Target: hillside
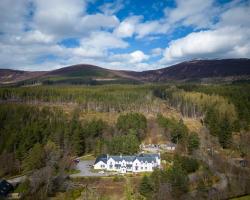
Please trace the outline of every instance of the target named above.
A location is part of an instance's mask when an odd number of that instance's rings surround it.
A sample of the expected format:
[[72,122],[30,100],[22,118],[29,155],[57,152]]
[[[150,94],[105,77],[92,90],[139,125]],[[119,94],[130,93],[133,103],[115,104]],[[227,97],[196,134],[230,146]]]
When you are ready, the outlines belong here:
[[8,84],[10,83],[23,81],[25,80],[37,78],[46,73],[44,72],[33,72],[23,71],[7,69],[0,69],[0,84]]
[[223,59],[221,60],[195,60],[181,63],[168,67],[156,70],[143,71],[141,72],[127,71],[111,70],[92,65],[82,64],[70,66],[55,70],[44,72],[31,72],[14,70],[4,69],[0,70],[0,84],[18,83],[23,84],[32,84],[36,83],[49,84],[89,84],[93,85],[98,84],[123,83],[155,82],[182,81],[197,81],[210,79],[211,80],[217,79],[230,81],[242,79],[249,79],[250,73],[250,59]]
[[0,70],[0,84],[17,84],[22,85],[37,84],[37,83],[46,85],[61,84],[89,84],[93,85],[97,84],[114,83],[129,83],[134,82],[137,78],[132,78],[128,75],[124,73],[107,69],[92,65],[83,64],[79,64],[50,71],[42,72],[33,72],[4,69]]
[[48,72],[39,78],[39,82],[40,81],[45,84],[89,84],[94,85],[100,83],[115,83],[130,82],[134,80],[130,79],[132,80],[127,80],[127,78],[122,76],[122,74],[116,74],[114,71],[96,66],[92,65],[82,64],[78,64],[80,65],[75,65],[55,70]]
[[228,77],[235,78],[246,77],[250,75],[250,59],[224,59],[220,60],[196,60],[185,62],[180,63],[172,66],[156,70],[145,71],[140,73],[134,74],[140,77],[141,80],[149,81],[152,82],[178,80],[189,80],[209,78],[224,78]]

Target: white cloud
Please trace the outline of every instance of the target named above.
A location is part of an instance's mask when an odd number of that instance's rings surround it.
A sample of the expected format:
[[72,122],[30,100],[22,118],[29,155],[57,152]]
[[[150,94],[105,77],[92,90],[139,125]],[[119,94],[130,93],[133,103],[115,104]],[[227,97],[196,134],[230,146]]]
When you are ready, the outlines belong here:
[[[105,3],[99,9],[103,12],[88,13],[88,3],[94,0],[0,0],[0,67],[40,70],[55,68],[80,63],[88,63],[110,68],[115,69],[122,69],[143,70],[152,68],[152,60],[161,59],[157,64],[157,67],[195,58],[215,58],[250,57],[250,20],[250,2],[237,0],[221,5],[214,0],[205,0],[201,2],[200,0],[176,0],[176,7],[164,9],[165,14],[162,18],[154,20],[145,20],[144,16],[138,15],[134,16],[131,14],[121,22],[114,14],[118,12],[123,8],[125,2],[121,0],[114,1],[113,3]],[[195,31],[181,38],[173,40],[170,43],[166,44],[166,48],[160,48],[152,44],[155,48],[150,51],[151,42],[156,38],[160,40],[164,37],[172,36],[177,27],[194,27]],[[59,45],[61,40],[70,38],[80,40],[80,46],[68,48]],[[137,50],[130,52],[126,48],[130,46],[134,49],[138,49],[136,42],[144,43],[145,49],[151,53],[146,55],[142,50]],[[130,42],[129,37],[133,37],[140,40]],[[116,53],[115,49],[124,49],[122,53]],[[48,59],[54,55],[55,59]]]
[[130,54],[131,58],[131,62],[134,63],[138,63],[148,59],[150,57],[146,55],[141,51],[137,50],[138,51],[135,51]]
[[153,33],[156,34],[162,33],[166,33],[166,32],[169,28],[170,27],[166,24],[162,25],[159,21],[155,20],[156,21],[150,21],[143,23],[138,24],[136,27],[137,38],[142,38]]
[[127,18],[123,21],[120,24],[114,31],[115,35],[117,35],[119,37],[124,38],[128,37],[132,37],[135,32],[136,28],[136,26],[137,26],[139,22],[142,17],[140,16],[132,16]]
[[111,33],[107,32],[92,32],[90,36],[91,37],[84,38],[81,40],[81,44],[82,46],[104,49],[122,48],[124,48],[128,46],[128,43],[125,42],[119,38],[115,36]]
[[136,50],[136,51],[129,53],[119,54],[115,54],[110,57],[111,61],[116,61],[128,63],[139,63],[148,59],[149,59],[149,56],[145,54],[141,51],[140,50]]
[[115,1],[111,3],[106,3],[99,7],[100,10],[106,15],[112,15],[118,12],[122,9],[124,8],[123,0],[119,0]]
[[37,30],[33,31],[31,31],[27,32],[21,36],[16,37],[17,42],[20,42],[24,44],[31,43],[29,44],[42,43],[40,44],[45,43],[52,43],[54,41],[54,37],[51,35],[45,34]]
[[97,30],[100,28],[112,28],[116,27],[119,23],[119,19],[117,17],[113,16],[108,16],[101,14],[97,14],[93,15],[87,15],[81,18],[78,24],[76,24],[76,29],[81,33],[86,33]]
[[108,55],[108,50],[111,49],[122,48],[126,48],[129,44],[125,42],[111,33],[107,32],[92,32],[90,36],[82,39],[81,42],[80,47],[74,48],[72,48],[73,53],[76,55],[81,56],[84,58],[91,57],[95,58],[100,57],[102,58]]
[[12,33],[20,32],[24,27],[24,23],[25,15],[28,13],[26,8],[28,4],[28,1],[24,0],[17,0],[19,1],[13,0],[1,0],[0,3],[0,32],[7,33],[7,34]]
[[48,0],[35,0],[35,9],[34,20],[33,24],[34,28],[39,30],[42,32],[52,34],[59,36],[59,38],[64,37],[75,37],[86,34],[85,35],[102,28],[113,28],[119,24],[119,19],[114,16],[110,16],[98,13],[96,14],[88,15],[86,12],[86,2],[81,0],[52,0],[54,1]]
[[170,33],[176,28],[182,26],[192,26],[199,29],[202,28],[208,28],[212,26],[214,22],[213,21],[215,16],[220,12],[221,8],[214,6],[214,0],[205,0],[201,2],[200,0],[176,0],[176,8],[165,8],[164,13],[165,11],[165,15],[162,19],[154,20],[143,21],[143,16],[131,16],[122,21],[119,26],[115,31],[116,34],[121,37],[131,37],[135,35],[137,39],[140,39],[152,35],[165,34]]
[[101,59],[104,55],[105,57],[106,51],[102,50],[104,49],[100,49],[89,47],[78,47],[76,48],[72,48],[72,53],[77,56],[81,56],[83,58],[98,58],[99,56]]
[[166,24],[162,24],[160,21],[156,20],[149,21],[143,22],[143,16],[130,16],[121,22],[114,32],[117,36],[124,38],[129,37],[136,35],[136,38],[139,39],[143,38],[146,36],[153,34],[166,33],[169,28],[170,27]]
[[161,62],[169,63],[180,60],[196,58],[214,58],[247,57],[250,55],[250,29],[226,28],[215,30],[201,31],[196,33],[192,33],[185,37],[180,39],[175,40],[170,43],[169,47],[167,47],[164,53],[164,57]]
[[237,5],[234,4],[233,7],[227,8],[220,16],[220,21],[216,24],[212,26],[212,29],[204,31],[195,32],[191,33],[184,37],[170,42],[169,46],[165,49],[163,58],[161,59],[160,63],[172,64],[172,63],[195,58],[207,58],[211,59],[218,58],[230,58],[249,57],[250,53],[250,23],[248,19],[250,18],[250,3],[244,4],[245,3]]
[[164,50],[163,48],[155,48],[151,50],[152,57],[153,55],[154,57],[157,56],[161,56],[163,54]]
[[34,3],[35,8],[34,21],[34,26],[42,31],[47,33],[68,34],[74,30],[75,28],[76,23],[78,22],[80,17],[85,14],[85,5],[84,1],[80,0],[70,0],[72,1],[64,0],[56,0],[50,1],[52,0],[35,0]]
[[230,26],[250,27],[250,2],[247,3],[249,4],[245,4],[233,7],[223,12],[220,17],[220,22],[215,26],[219,27]]
[[174,25],[173,24],[179,23],[185,26],[189,26],[191,25],[200,28],[206,28],[212,25],[212,20],[214,16],[216,16],[218,9],[219,8],[214,6],[214,0],[206,0],[202,1],[198,0],[184,0],[186,1],[180,0],[176,0],[176,5],[177,5],[175,9],[165,8],[165,12],[167,23]]

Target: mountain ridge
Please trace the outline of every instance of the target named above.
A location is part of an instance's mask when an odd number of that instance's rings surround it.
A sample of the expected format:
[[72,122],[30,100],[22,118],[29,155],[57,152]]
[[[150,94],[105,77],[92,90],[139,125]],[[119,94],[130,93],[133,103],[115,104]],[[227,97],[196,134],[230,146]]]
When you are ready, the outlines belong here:
[[118,82],[128,82],[132,81],[141,82],[157,82],[180,81],[198,80],[219,78],[223,79],[227,78],[238,79],[250,77],[250,59],[244,58],[238,59],[227,59],[205,60],[194,60],[182,62],[171,66],[159,69],[139,72],[122,70],[112,70],[93,65],[85,64],[79,64],[61,68],[59,69],[48,71],[27,71],[7,69],[0,69],[0,84],[10,84],[28,81],[34,82],[51,83],[59,84],[62,83],[88,84],[92,81],[100,81],[109,83]]

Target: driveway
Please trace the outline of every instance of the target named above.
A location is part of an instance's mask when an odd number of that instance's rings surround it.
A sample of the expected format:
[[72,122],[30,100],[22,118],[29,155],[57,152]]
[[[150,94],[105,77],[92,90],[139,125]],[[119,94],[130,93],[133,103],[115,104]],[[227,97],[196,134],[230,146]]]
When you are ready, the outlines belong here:
[[111,173],[105,172],[103,173],[93,172],[92,167],[95,161],[93,160],[82,160],[77,164],[76,169],[81,171],[80,172],[80,173],[70,175],[70,177],[93,177],[108,176],[113,174]]
[[10,179],[7,180],[9,183],[14,184],[14,185],[25,181],[27,177],[25,174],[24,176],[22,176]]

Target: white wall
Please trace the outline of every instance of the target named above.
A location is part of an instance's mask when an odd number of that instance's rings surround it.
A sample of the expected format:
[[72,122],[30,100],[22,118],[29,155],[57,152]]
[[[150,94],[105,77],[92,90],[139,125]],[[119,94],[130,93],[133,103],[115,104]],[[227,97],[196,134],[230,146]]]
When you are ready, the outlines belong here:
[[[126,164],[132,164],[132,169],[127,169],[127,171],[138,172],[143,172],[147,171],[149,172],[153,171],[154,166],[155,167],[159,167],[160,165],[161,160],[158,157],[156,160],[157,163],[142,163],[137,159],[133,161],[135,162],[130,162],[126,163],[125,160],[117,162],[111,158],[110,157],[107,161],[107,164],[106,164],[101,161],[97,163],[94,165],[94,169],[105,169],[109,171],[116,171],[121,172],[121,167],[120,169],[116,169],[115,166],[115,164],[120,164],[122,168],[122,166],[126,166]],[[112,165],[112,168],[110,168],[110,165]],[[102,166],[105,166],[105,168],[102,168]]]
[[107,167],[107,165],[102,161],[100,161],[94,165],[94,169],[106,169]]
[[[111,158],[110,157],[107,161],[107,170],[112,171],[116,171],[115,166],[115,161]],[[110,165],[112,165],[112,168],[110,168]]]

